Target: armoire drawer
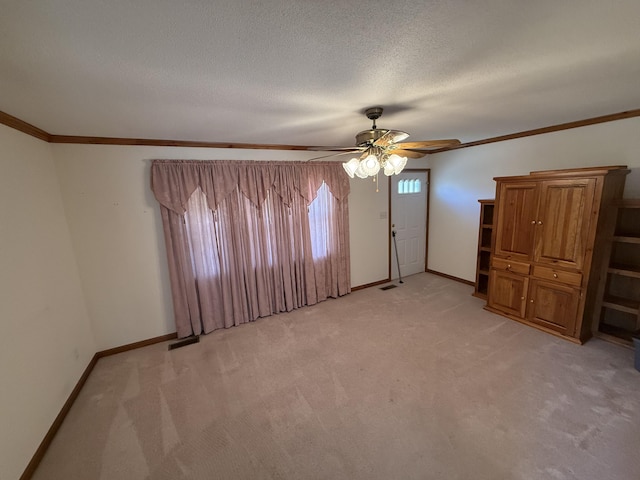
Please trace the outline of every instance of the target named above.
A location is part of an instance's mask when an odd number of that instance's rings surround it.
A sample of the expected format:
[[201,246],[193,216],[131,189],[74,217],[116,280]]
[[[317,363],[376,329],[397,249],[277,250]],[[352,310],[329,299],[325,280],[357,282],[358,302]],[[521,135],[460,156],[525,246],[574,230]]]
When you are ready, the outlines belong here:
[[581,286],[582,280],[582,274],[574,272],[569,272],[552,268],[535,265],[533,269],[533,276],[537,278],[554,281],[576,286]]
[[491,262],[491,266],[496,269],[499,270],[507,271],[519,274],[528,275],[530,271],[530,264],[522,262],[503,259],[501,258],[493,257]]

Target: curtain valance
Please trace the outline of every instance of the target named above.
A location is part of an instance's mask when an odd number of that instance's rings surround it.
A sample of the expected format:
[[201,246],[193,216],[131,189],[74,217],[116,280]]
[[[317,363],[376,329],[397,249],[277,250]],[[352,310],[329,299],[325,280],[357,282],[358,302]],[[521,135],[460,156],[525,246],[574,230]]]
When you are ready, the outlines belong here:
[[315,199],[318,190],[324,180],[335,198],[341,201],[347,199],[349,192],[349,180],[340,167],[339,163],[332,162],[238,161],[198,161],[176,160],[154,160],[151,169],[151,187],[158,202],[167,208],[179,214],[184,214],[188,200],[198,186],[205,193],[209,209],[214,210],[231,193],[237,188],[256,206],[260,206],[271,189],[278,194],[286,205],[290,205],[294,194],[301,195],[309,205]]

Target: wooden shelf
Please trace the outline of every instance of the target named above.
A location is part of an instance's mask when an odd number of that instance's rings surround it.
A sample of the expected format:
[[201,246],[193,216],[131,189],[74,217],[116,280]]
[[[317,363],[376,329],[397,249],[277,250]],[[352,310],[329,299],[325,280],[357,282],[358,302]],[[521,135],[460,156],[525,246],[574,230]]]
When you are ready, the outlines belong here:
[[611,264],[607,271],[610,273],[636,278],[640,278],[640,266],[633,265],[617,264]]
[[605,324],[601,324],[599,331],[605,334],[624,340],[630,344],[632,340],[634,333],[624,329],[617,327]]
[[[626,334],[629,333],[621,329],[611,329],[611,331],[609,332],[598,331],[594,332],[594,336],[608,342],[623,346],[629,348],[633,349],[633,344],[631,338]],[[621,337],[617,335],[617,332],[620,332]]]
[[608,295],[603,299],[603,307],[609,308],[620,311],[636,315],[640,312],[640,301]]
[[617,235],[613,237],[613,241],[616,242],[640,244],[640,237],[638,236],[631,236]]
[[615,204],[619,208],[640,208],[640,199],[622,199]]

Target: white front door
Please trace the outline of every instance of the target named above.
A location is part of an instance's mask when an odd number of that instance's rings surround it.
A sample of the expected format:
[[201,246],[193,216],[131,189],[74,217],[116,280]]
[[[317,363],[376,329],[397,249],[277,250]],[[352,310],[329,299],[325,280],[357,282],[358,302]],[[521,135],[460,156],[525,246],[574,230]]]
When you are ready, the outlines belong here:
[[417,273],[424,272],[426,268],[425,260],[426,246],[428,171],[405,171],[392,177],[391,186],[392,190],[391,194],[392,204],[391,212],[392,230],[396,232],[395,242],[397,246],[397,261],[396,257],[396,247],[393,243],[393,236],[391,248],[392,279],[398,278],[398,263],[403,277]]

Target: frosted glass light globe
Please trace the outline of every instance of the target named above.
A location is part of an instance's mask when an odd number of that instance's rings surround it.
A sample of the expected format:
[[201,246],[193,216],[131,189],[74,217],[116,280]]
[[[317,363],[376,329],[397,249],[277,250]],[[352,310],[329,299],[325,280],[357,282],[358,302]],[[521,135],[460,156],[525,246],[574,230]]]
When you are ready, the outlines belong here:
[[375,176],[380,169],[380,164],[377,157],[372,154],[367,156],[367,157],[359,163],[364,173],[368,176]]
[[359,166],[360,162],[357,158],[351,158],[349,161],[342,164],[343,167],[350,178],[354,178],[354,175]]
[[388,157],[387,164],[390,164],[393,168],[393,173],[398,174],[402,171],[405,166],[407,162],[407,157],[402,157],[396,154],[393,154]]

